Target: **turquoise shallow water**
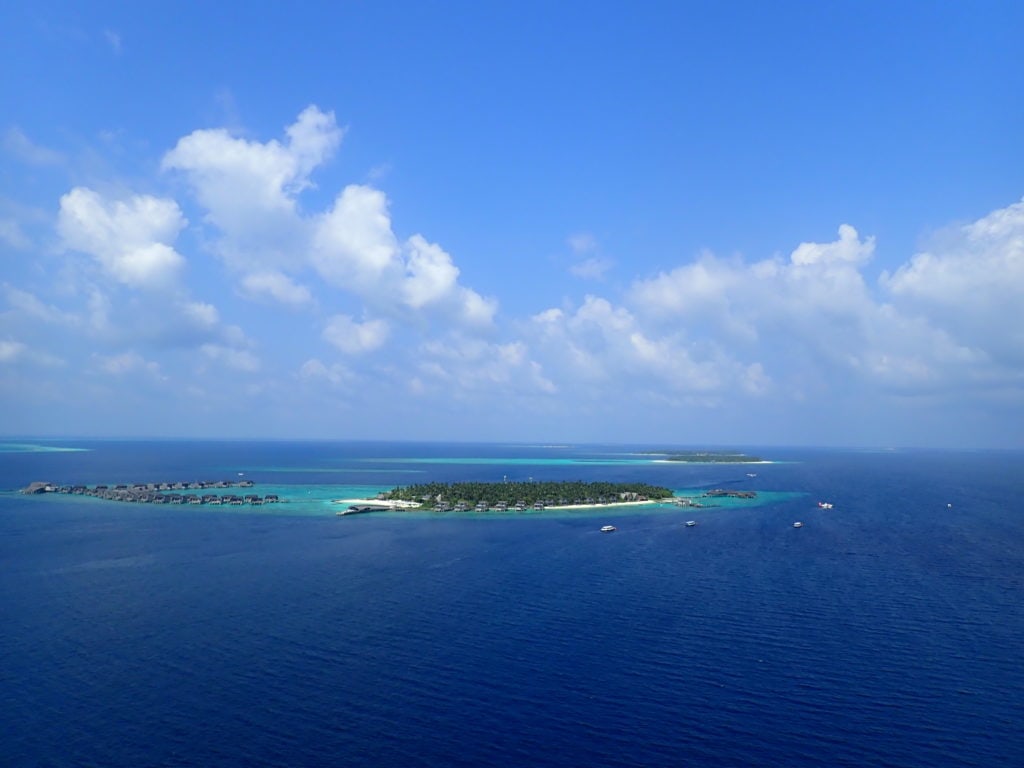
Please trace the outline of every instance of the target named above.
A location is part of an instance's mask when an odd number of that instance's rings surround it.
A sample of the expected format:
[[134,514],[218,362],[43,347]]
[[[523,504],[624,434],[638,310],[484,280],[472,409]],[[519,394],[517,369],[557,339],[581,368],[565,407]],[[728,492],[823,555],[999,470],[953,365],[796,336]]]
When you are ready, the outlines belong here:
[[[207,490],[193,493],[213,493],[220,495],[234,493],[275,494],[282,500],[278,503],[259,506],[242,505],[196,506],[184,505],[183,509],[195,513],[204,513],[303,516],[333,515],[351,505],[335,503],[340,500],[373,500],[380,492],[391,490],[395,485],[369,485],[322,483],[296,484],[274,483],[256,483],[252,488],[244,489]],[[473,511],[436,513],[427,511],[401,510],[370,513],[376,516],[406,517],[410,516],[483,518],[492,517],[525,517],[580,518],[616,515],[647,515],[659,512],[677,513],[679,508],[671,504],[621,505],[613,504],[583,508],[516,511],[478,513]],[[804,495],[797,492],[781,491],[760,491],[755,499],[724,497],[706,498],[702,489],[681,489],[674,492],[677,497],[690,499],[702,506],[685,508],[693,514],[712,514],[715,509],[750,508],[774,504]],[[43,498],[58,503],[79,503],[95,505],[125,504],[144,509],[157,509],[153,505],[108,501],[93,498],[50,494]]]
[[393,463],[414,464],[434,464],[459,466],[476,465],[508,466],[512,467],[527,466],[565,467],[572,466],[609,466],[647,464],[653,462],[653,458],[576,458],[556,457],[552,458],[500,456],[501,457],[429,457],[371,458],[360,459],[363,463],[388,465]]
[[0,442],[0,453],[34,453],[57,452],[76,452],[90,450],[87,448],[62,446],[45,443]]

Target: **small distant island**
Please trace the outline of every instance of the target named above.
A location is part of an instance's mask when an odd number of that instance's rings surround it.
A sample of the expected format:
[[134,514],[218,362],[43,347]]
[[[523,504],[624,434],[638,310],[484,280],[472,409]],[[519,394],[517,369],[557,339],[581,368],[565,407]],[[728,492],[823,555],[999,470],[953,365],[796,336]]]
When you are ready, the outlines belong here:
[[[665,458],[662,460],[673,462],[696,463],[765,463],[766,460],[761,457],[735,452],[711,451],[690,451],[686,452],[671,452],[664,454]],[[661,451],[653,455],[662,455]]]

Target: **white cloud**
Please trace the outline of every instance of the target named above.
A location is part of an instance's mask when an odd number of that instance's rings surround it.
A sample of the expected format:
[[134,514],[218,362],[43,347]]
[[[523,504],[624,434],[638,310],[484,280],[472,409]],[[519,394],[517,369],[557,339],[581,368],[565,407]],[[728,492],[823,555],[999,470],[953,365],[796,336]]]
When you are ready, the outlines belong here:
[[581,257],[569,267],[570,274],[584,280],[602,280],[613,264],[611,260],[595,254],[599,247],[598,241],[591,233],[581,232],[572,235],[567,239],[567,243],[574,256]]
[[46,304],[33,294],[5,283],[3,283],[3,291],[9,305],[19,313],[29,318],[49,324],[71,326],[79,323],[79,318],[73,314],[65,312],[52,305]]
[[60,165],[65,162],[64,156],[60,153],[37,144],[16,127],[11,127],[5,132],[3,140],[3,146],[5,150],[26,164],[38,166],[51,166]]
[[310,305],[313,301],[312,295],[307,287],[298,284],[286,275],[273,271],[266,271],[246,275],[242,280],[242,287],[245,294],[252,298],[268,298],[281,304],[295,308],[300,308]]
[[16,364],[24,362],[35,365],[50,367],[57,367],[65,365],[65,361],[22,342],[9,339],[0,340],[0,364]]
[[187,223],[175,201],[143,195],[134,196],[126,200],[109,201],[91,189],[78,187],[61,197],[58,228],[66,248],[83,252],[93,257],[110,277],[128,286],[146,288],[162,288],[172,283],[184,265],[184,259],[171,245],[180,231]]
[[393,230],[386,194],[370,186],[356,183],[344,187],[327,210],[307,216],[297,207],[298,194],[311,185],[310,175],[334,153],[343,136],[333,116],[311,105],[286,130],[287,141],[256,142],[234,137],[224,130],[199,130],[181,139],[163,159],[163,168],[183,172],[201,205],[207,209],[206,221],[221,231],[215,249],[231,268],[241,274],[241,294],[257,299],[271,299],[294,307],[313,303],[313,292],[295,282],[294,275],[311,267],[326,282],[359,298],[374,312],[417,327],[422,313],[436,314],[462,326],[489,326],[497,310],[496,302],[459,283],[459,269],[445,249],[416,233],[402,243]]
[[245,372],[257,372],[261,366],[258,358],[248,350],[234,348],[220,344],[208,343],[200,346],[200,351],[207,358],[221,363],[230,368]]
[[[812,385],[830,390],[866,383],[888,392],[952,392],[964,387],[986,386],[984,381],[1007,381],[997,370],[999,354],[1024,353],[1024,339],[1016,330],[1024,326],[1019,300],[1024,282],[1017,211],[1008,208],[963,229],[937,253],[920,254],[893,275],[882,274],[881,284],[889,296],[878,296],[862,274],[874,251],[874,238],[861,239],[854,228],[844,224],[835,243],[801,243],[786,260],[774,258],[748,264],[740,259],[722,260],[707,252],[691,263],[634,284],[627,299],[647,326],[677,324],[688,336],[749,368],[747,392],[767,392],[766,381],[787,381],[794,392]],[[1002,324],[1007,330],[993,333]]]
[[436,306],[449,311],[464,325],[482,327],[490,324],[497,310],[497,301],[485,298],[471,289],[458,285],[459,270],[454,264],[449,254],[438,245],[428,242],[420,235],[413,235],[405,244],[405,264],[406,276],[400,287],[405,305],[415,310]]
[[318,359],[312,358],[304,363],[301,367],[298,374],[301,379],[308,381],[324,380],[335,386],[339,386],[352,382],[355,377],[349,369],[337,363],[328,366]]
[[451,294],[458,280],[459,272],[446,252],[435,244],[429,243],[420,235],[414,235],[407,243],[408,254],[406,262],[407,276],[402,285],[402,291],[406,305],[416,309],[437,301]]
[[611,261],[605,258],[597,257],[591,257],[570,266],[570,272],[575,276],[587,280],[601,280],[613,265]]
[[484,394],[489,397],[500,398],[509,395],[551,395],[557,391],[556,385],[544,374],[542,366],[530,357],[527,345],[519,341],[498,344],[461,336],[426,342],[417,352],[419,374],[410,387],[415,394],[423,394],[429,381],[439,386],[441,391],[454,396]]
[[111,356],[96,355],[100,370],[111,375],[120,376],[137,372],[142,372],[159,379],[165,379],[160,369],[159,364],[153,361],[148,361],[136,352],[131,351]]
[[303,186],[309,186],[308,174],[334,154],[344,135],[344,130],[337,126],[334,112],[325,113],[314,105],[309,105],[298,117],[295,123],[287,127],[286,132],[289,139],[289,148],[297,161],[298,168],[297,181]]
[[312,257],[314,266],[324,278],[335,284],[365,294],[375,290],[383,283],[396,287],[402,272],[398,245],[391,228],[386,196],[378,190],[363,185],[348,185],[336,199],[332,208],[316,220]]
[[21,228],[20,224],[15,219],[0,219],[0,243],[6,244],[9,247],[18,250],[28,250],[32,244]]
[[869,238],[865,241],[861,241],[855,228],[847,224],[839,226],[839,240],[826,244],[809,242],[800,244],[791,254],[791,262],[795,265],[828,264],[840,263],[861,264],[869,261],[874,251],[874,238]]
[[212,305],[207,303],[190,301],[183,303],[180,307],[181,317],[191,326],[206,332],[211,332],[218,324],[220,319],[218,310]]
[[928,318],[936,326],[944,329],[948,335],[968,345],[988,350],[998,359],[1015,364],[1024,362],[1024,210],[1023,201],[995,211],[975,222],[944,234],[931,249],[919,253],[892,274],[884,273],[879,281],[894,302]]
[[458,292],[460,315],[469,326],[483,327],[489,325],[493,320],[498,308],[498,303],[496,299],[483,296],[469,288],[461,287]]
[[236,232],[260,212],[295,209],[294,194],[309,186],[308,174],[332,153],[340,142],[342,134],[335,124],[333,113],[325,113],[310,105],[286,131],[290,140],[285,146],[275,140],[263,143],[236,138],[223,129],[200,129],[179,140],[175,148],[166,154],[162,164],[164,168],[184,172],[195,190],[200,201],[208,210],[210,219],[226,232]]
[[13,362],[24,355],[27,349],[26,345],[20,342],[9,340],[0,340],[0,362],[4,363]]
[[884,273],[881,282],[893,295],[952,309],[977,311],[989,307],[998,311],[1015,310],[1016,318],[1024,305],[1020,298],[1024,293],[1024,201],[996,211],[975,222],[948,233],[946,238],[938,244],[938,249],[917,254],[892,274]]
[[660,389],[684,396],[701,396],[722,394],[735,388],[745,368],[714,345],[696,345],[679,332],[645,328],[640,319],[625,307],[616,307],[604,298],[589,295],[573,313],[551,308],[534,316],[533,324],[546,368],[558,372],[558,381],[577,381],[576,389],[588,397],[603,396],[618,390],[636,391],[638,387],[649,392]]
[[207,211],[206,220],[220,230],[222,236],[217,245],[218,252],[230,266],[245,272],[284,268],[305,260],[308,247],[308,228],[297,210],[296,195],[311,186],[310,173],[333,154],[343,137],[333,115],[310,105],[286,131],[287,141],[283,144],[275,140],[262,143],[239,138],[222,129],[198,130],[180,140],[163,158],[162,168],[183,172],[200,203]]
[[390,330],[388,324],[381,320],[369,320],[362,323],[357,322],[347,315],[337,314],[330,319],[322,334],[324,339],[341,351],[347,354],[357,354],[371,351],[381,346],[387,339]]
[[571,235],[566,241],[572,251],[578,255],[584,254],[592,251],[596,249],[598,244],[596,238],[591,234],[586,232],[582,232]]

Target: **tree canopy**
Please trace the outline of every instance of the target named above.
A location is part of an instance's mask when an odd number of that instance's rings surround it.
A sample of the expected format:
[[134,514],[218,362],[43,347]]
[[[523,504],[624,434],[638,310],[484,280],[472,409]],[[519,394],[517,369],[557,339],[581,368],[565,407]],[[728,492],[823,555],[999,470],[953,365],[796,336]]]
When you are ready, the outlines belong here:
[[585,482],[581,481],[489,482],[428,483],[397,487],[380,495],[382,499],[413,501],[422,503],[424,508],[441,508],[458,504],[473,506],[483,503],[490,509],[501,504],[512,508],[521,503],[530,507],[540,503],[546,506],[578,504],[604,504],[617,502],[671,498],[673,494],[668,488],[642,483]]

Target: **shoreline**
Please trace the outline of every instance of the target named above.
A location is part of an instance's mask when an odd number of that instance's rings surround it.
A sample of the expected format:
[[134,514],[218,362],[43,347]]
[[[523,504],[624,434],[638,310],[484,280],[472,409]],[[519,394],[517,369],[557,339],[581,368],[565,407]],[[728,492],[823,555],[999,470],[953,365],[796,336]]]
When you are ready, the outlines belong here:
[[[621,501],[602,504],[588,504],[548,505],[542,510],[536,510],[532,508],[518,512],[514,509],[502,510],[503,514],[514,513],[525,514],[540,511],[556,510],[560,511],[569,510],[581,510],[600,509],[612,507],[626,507],[652,505],[670,505],[674,506],[686,497],[679,497],[672,499],[660,499],[637,501]],[[422,503],[399,500],[356,499],[332,499],[330,504],[343,504],[351,506],[362,505],[388,508],[390,510],[421,510],[429,512],[439,512],[433,509],[423,509]],[[468,509],[459,513],[468,513],[485,514],[498,511],[490,509],[478,512],[474,509]],[[453,512],[448,510],[444,513]]]

